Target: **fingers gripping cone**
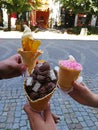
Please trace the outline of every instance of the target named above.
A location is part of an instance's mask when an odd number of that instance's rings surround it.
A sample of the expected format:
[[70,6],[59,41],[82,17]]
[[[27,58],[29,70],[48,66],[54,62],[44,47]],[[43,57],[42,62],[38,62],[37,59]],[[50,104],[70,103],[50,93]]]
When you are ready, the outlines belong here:
[[24,50],[20,48],[19,50],[18,48],[18,53],[22,56],[23,62],[24,63],[27,65],[28,70],[29,74],[31,74],[33,69],[34,69],[34,68],[36,64],[36,62],[38,58],[43,52],[44,51],[39,50],[35,53],[31,51],[22,51]]

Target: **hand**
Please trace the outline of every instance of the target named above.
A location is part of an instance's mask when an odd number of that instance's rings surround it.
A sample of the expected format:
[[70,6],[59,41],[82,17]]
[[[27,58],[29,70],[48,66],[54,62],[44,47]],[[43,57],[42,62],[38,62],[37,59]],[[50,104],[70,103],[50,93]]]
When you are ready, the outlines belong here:
[[29,104],[25,104],[24,109],[24,110],[26,113],[28,117],[31,129],[34,130],[57,130],[56,125],[53,118],[51,113],[50,111],[50,107],[49,104],[45,110],[44,109],[43,116],[41,116],[41,114],[32,110]]
[[73,91],[69,92],[69,95],[74,99],[81,104],[93,107],[98,107],[98,94],[94,94],[85,84],[81,83],[79,85],[76,81],[74,82],[73,82],[72,86],[73,84]]
[[0,78],[5,79],[14,77],[19,76],[26,70],[26,65],[23,64],[21,58],[22,57],[18,54],[14,55],[10,57],[9,58],[2,61],[0,61]]

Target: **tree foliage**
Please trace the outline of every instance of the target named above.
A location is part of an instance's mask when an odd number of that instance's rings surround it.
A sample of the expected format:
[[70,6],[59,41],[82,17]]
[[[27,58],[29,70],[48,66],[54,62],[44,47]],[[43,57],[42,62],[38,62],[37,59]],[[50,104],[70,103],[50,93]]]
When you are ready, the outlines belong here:
[[19,14],[23,14],[25,12],[37,9],[38,6],[40,6],[37,0],[32,0],[32,2],[29,1],[31,0],[0,0],[0,7],[2,7],[7,9],[8,17],[8,30],[11,30],[11,22],[10,17],[12,12],[13,14],[13,12]]
[[55,2],[59,1],[63,7],[67,10],[73,11],[75,13],[85,13],[94,14],[98,14],[98,0],[55,0]]
[[29,0],[1,0],[0,3],[0,5],[4,5],[2,6],[7,9],[8,13],[14,12],[18,13],[27,12],[25,11],[30,11],[37,8],[39,6],[37,1],[35,1],[37,0],[33,1],[33,5],[32,2],[31,4]]

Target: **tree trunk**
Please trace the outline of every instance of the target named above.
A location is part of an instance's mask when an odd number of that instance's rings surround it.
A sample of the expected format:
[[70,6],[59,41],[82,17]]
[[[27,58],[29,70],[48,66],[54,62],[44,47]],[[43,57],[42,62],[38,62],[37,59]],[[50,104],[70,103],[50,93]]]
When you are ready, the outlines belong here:
[[8,14],[8,31],[11,31],[11,14]]

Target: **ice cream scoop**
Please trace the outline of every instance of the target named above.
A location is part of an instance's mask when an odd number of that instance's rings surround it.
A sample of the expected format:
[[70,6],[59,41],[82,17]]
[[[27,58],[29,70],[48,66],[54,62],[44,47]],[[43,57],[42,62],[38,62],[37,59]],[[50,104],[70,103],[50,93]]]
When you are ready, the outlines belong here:
[[35,51],[36,53],[38,49],[41,44],[41,41],[40,40],[36,40],[34,39],[30,28],[26,25],[24,25],[25,31],[24,29],[23,35],[21,39],[22,39],[22,47],[24,51],[31,51],[35,53]]

